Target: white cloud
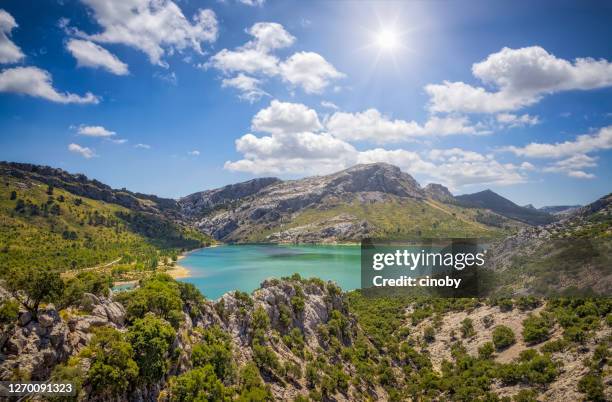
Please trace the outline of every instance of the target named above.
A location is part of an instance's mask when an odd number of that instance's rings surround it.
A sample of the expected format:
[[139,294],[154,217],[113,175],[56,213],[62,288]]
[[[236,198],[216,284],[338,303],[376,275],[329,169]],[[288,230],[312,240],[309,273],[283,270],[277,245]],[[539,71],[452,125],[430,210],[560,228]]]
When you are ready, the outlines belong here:
[[537,158],[559,158],[601,150],[612,149],[612,126],[608,126],[600,129],[597,133],[580,135],[574,140],[551,144],[547,143],[531,143],[524,147],[509,146],[502,149],[512,152],[518,156]]
[[147,144],[141,143],[139,143],[134,145],[135,148],[146,149],[151,149],[151,146]]
[[232,50],[224,49],[212,56],[210,60],[205,66],[207,67],[211,66],[221,71],[225,74],[236,72],[242,72],[250,74],[260,73],[267,76],[271,76],[278,73],[278,58],[268,53],[264,53],[257,49],[247,49],[241,48],[237,50]]
[[398,142],[410,140],[416,137],[428,136],[462,134],[486,134],[487,132],[470,125],[469,119],[463,116],[450,116],[442,117],[432,116],[423,126],[414,121],[393,120],[383,115],[376,109],[369,109],[358,113],[335,112],[326,122],[326,129],[335,136],[350,141],[368,140],[379,143]]
[[570,171],[569,173],[568,171],[568,176],[573,178],[584,179],[592,179],[596,177],[594,174],[583,172],[585,171]]
[[236,140],[236,148],[238,152],[242,153],[244,158],[235,162],[229,161],[225,163],[225,168],[229,170],[250,172],[257,174],[269,173],[274,174],[292,173],[297,174],[321,174],[333,172],[355,163],[357,152],[351,145],[324,133],[301,132],[293,133],[274,134],[270,136],[258,137],[252,134],[247,134]]
[[312,52],[299,52],[294,54],[285,61],[280,64],[280,71],[283,79],[295,86],[300,86],[307,93],[321,93],[333,80],[345,77],[345,75],[336,70],[334,66],[328,62],[319,54]]
[[432,177],[451,188],[457,188],[476,184],[480,185],[487,184],[507,185],[519,183],[526,181],[526,177],[521,172],[526,166],[518,166],[508,163],[504,164],[494,159],[493,155],[483,155],[473,151],[469,151],[458,148],[451,148],[442,150],[434,149],[429,152],[429,158],[437,163],[435,168],[428,174]]
[[234,50],[223,49],[211,57],[210,61],[204,67],[213,67],[221,71],[225,74],[240,72],[251,74],[261,74],[267,76],[272,76],[278,74],[279,70],[279,59],[270,52],[274,50],[290,46],[294,43],[295,39],[291,34],[287,32],[281,24],[266,22],[260,22],[255,24],[246,31],[253,39]]
[[128,140],[126,139],[109,139],[111,138],[107,139],[107,140],[115,144],[124,144],[128,142]]
[[108,130],[102,126],[90,126],[82,125],[77,128],[77,133],[81,135],[93,137],[110,137],[116,135],[116,132]]
[[328,101],[321,101],[320,105],[325,108],[336,110],[338,110],[339,109],[337,105],[332,102]]
[[290,133],[294,133],[308,131],[316,131],[321,130],[322,126],[315,111],[302,104],[283,102],[273,100],[267,108],[261,110],[253,117],[251,126],[254,131],[266,132],[275,134]]
[[86,38],[98,43],[114,43],[123,44],[137,49],[147,54],[151,62],[160,65],[165,65],[162,59],[165,55],[190,48],[198,53],[203,54],[201,46],[203,42],[212,43],[216,41],[218,33],[218,23],[214,12],[209,9],[199,9],[190,21],[186,18],[179,7],[173,1],[167,0],[80,0],[92,9],[94,19],[104,29],[100,33],[89,35],[81,34]]
[[[211,57],[209,61],[202,66],[206,68],[214,68],[227,76],[234,75],[234,77],[222,80],[225,86],[232,86],[245,85],[245,74],[248,74],[249,80],[279,76],[293,87],[301,87],[306,93],[321,93],[334,80],[345,76],[339,72],[319,54],[312,52],[297,52],[283,62],[273,53],[277,50],[288,47],[295,43],[295,37],[285,30],[281,24],[268,22],[258,22],[245,31],[253,38],[235,50],[223,49]],[[255,100],[261,93],[248,90],[241,93],[241,97],[250,100]],[[257,89],[263,92],[258,84]]]
[[512,127],[532,126],[540,123],[538,116],[532,116],[528,114],[519,115],[508,113],[501,113],[496,115],[497,122],[505,126]]
[[0,9],[0,63],[14,63],[22,60],[25,56],[21,50],[9,37],[12,30],[18,26],[13,16],[4,10]]
[[[431,151],[425,155],[405,149],[387,149],[379,148],[360,151],[349,143],[356,138],[338,138],[332,131],[325,132],[315,111],[301,104],[285,103],[274,100],[268,107],[259,111],[252,120],[252,130],[269,133],[269,135],[259,136],[249,133],[236,140],[236,149],[243,157],[238,160],[225,162],[225,168],[229,170],[249,172],[255,174],[328,174],[359,163],[387,162],[396,165],[410,173],[432,178],[453,188],[474,184],[494,183],[499,184],[511,184],[525,181],[524,172],[534,167],[527,162],[519,166],[511,164],[503,164],[495,160],[493,155],[485,155],[457,148]],[[358,122],[353,127],[360,127]],[[394,123],[390,122],[392,128]]]
[[286,31],[282,25],[278,23],[264,22],[254,23],[254,25],[246,31],[255,39],[246,45],[247,48],[254,48],[264,52],[268,52],[275,49],[279,49],[288,47],[294,44],[296,38]]
[[89,92],[82,96],[70,93],[62,93],[53,88],[51,75],[47,71],[34,67],[17,67],[4,70],[0,74],[0,92],[8,92],[24,94],[49,100],[54,102],[67,104],[70,103],[84,104],[91,103],[95,104],[99,103],[99,99]]
[[265,2],[265,0],[238,0],[240,3],[245,5],[252,6],[262,6]]
[[193,150],[188,152],[188,155],[193,156],[198,156],[200,155],[200,151],[196,150]]
[[222,87],[231,87],[240,91],[239,98],[250,102],[251,103],[257,101],[262,97],[268,95],[265,91],[260,88],[261,80],[241,73],[232,78],[224,78],[222,81]]
[[97,156],[93,150],[87,147],[84,147],[74,143],[72,143],[68,145],[68,150],[75,153],[79,154],[85,158],[88,159],[92,158],[96,156]]
[[560,173],[566,173],[569,177],[585,179],[590,179],[595,177],[595,175],[584,172],[582,169],[596,167],[597,165],[597,158],[582,154],[577,154],[565,159],[550,164],[543,169],[544,172]]
[[129,73],[128,66],[107,50],[96,44],[90,41],[77,39],[72,39],[67,42],[66,47],[77,60],[78,66],[82,66],[96,68],[102,68],[116,75],[126,75]]
[[491,92],[482,87],[477,87],[461,82],[451,82],[445,81],[441,84],[431,84],[424,87],[430,98],[429,109],[434,112],[451,112],[492,113],[515,110],[536,103],[545,95],[568,90],[587,90],[612,86],[612,63],[602,59],[578,58],[572,62],[555,56],[538,46],[516,49],[504,48],[500,51],[490,55],[484,60],[471,66],[473,75],[484,83],[497,89]]

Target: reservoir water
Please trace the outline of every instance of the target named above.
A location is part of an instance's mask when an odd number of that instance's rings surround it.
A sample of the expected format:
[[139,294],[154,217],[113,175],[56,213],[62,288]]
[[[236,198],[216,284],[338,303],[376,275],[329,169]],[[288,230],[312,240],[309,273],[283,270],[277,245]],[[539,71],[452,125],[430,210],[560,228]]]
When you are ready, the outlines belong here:
[[297,273],[306,278],[313,277],[334,281],[344,290],[351,290],[360,287],[360,247],[340,245],[336,246],[320,245],[258,245],[227,245],[200,249],[188,254],[179,264],[191,270],[191,276],[180,280],[195,284],[208,299],[215,299],[232,290],[240,290],[250,292],[257,288],[265,278],[279,278]]

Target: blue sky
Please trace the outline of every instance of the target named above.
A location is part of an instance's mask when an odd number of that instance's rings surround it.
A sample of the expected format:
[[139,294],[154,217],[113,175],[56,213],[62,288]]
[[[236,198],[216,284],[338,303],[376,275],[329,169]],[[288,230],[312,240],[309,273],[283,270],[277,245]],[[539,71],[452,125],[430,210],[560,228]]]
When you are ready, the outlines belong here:
[[88,175],[114,187],[174,197],[259,176],[294,178],[337,171],[357,163],[390,162],[416,177],[420,183],[441,182],[457,194],[490,188],[520,204],[541,205],[587,203],[611,191],[612,175],[612,6],[603,2],[475,2],[259,1],[255,0],[197,1],[138,0],[26,1],[5,0],[0,6],[0,143],[0,160],[45,164]]

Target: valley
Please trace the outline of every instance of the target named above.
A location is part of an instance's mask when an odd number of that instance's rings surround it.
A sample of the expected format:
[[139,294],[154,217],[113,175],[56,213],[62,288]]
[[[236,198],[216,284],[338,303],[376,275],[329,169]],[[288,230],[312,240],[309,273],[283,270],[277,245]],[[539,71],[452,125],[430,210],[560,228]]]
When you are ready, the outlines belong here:
[[[608,400],[611,396],[610,354],[612,305],[608,296],[611,289],[610,256],[612,197],[608,195],[586,206],[555,215],[516,205],[491,191],[457,198],[441,185],[421,186],[408,174],[388,164],[359,165],[334,174],[290,181],[271,178],[257,179],[172,200],[111,188],[95,180],[48,167],[1,162],[0,217],[0,380],[71,381],[77,389],[76,400],[196,401],[268,401],[277,400],[310,401],[413,400],[494,401],[571,400]],[[431,298],[412,295],[373,296],[359,290],[359,240],[369,237],[396,239],[423,237],[480,237],[490,239],[496,294],[488,299]],[[189,278],[172,279],[182,253],[192,251],[185,261],[202,260]],[[128,282],[136,286],[125,291],[111,291],[113,284]]]

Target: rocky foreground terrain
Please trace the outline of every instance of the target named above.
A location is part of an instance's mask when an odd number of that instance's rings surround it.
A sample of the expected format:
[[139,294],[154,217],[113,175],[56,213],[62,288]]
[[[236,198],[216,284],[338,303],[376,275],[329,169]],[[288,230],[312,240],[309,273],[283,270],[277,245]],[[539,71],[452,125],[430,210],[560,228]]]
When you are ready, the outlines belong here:
[[[86,293],[78,304],[59,311],[51,304],[41,307],[35,316],[21,309],[15,322],[2,324],[0,343],[0,380],[70,380],[79,386],[78,400],[182,401],[187,400],[223,400],[222,393],[231,399],[242,389],[241,400],[315,401],[406,400],[476,400],[478,396],[489,395],[488,401],[503,397],[545,401],[610,400],[612,380],[608,363],[612,332],[609,302],[581,302],[574,305],[548,305],[536,299],[498,301],[456,300],[367,299],[355,292],[348,295],[331,283],[295,277],[266,281],[251,295],[231,291],[215,302],[192,297],[185,298],[180,317],[161,358],[163,370],[155,379],[147,376],[147,358],[155,355],[155,347],[143,346],[149,355],[139,355],[138,336],[151,336],[154,346],[171,326],[165,320],[159,321],[167,328],[150,334],[135,318],[128,293],[105,297]],[[100,346],[100,331],[106,328],[117,334],[117,344],[127,337],[134,346],[126,346],[140,366],[140,377],[115,387],[100,379],[98,373],[105,348],[113,349],[113,345]],[[500,326],[509,328],[513,338],[502,344],[495,333]],[[585,387],[583,378],[594,376],[596,385]],[[204,363],[216,372],[203,379]],[[126,375],[108,371],[119,377],[113,380],[121,383]],[[0,296],[4,301],[12,297],[2,289]],[[120,367],[119,357],[111,357],[111,362]],[[531,325],[534,318],[543,321]]]

